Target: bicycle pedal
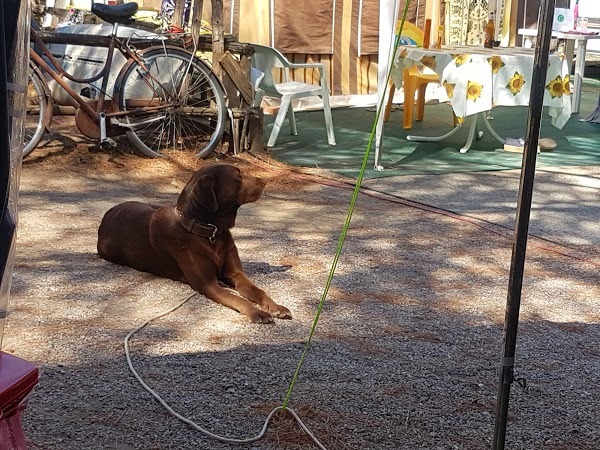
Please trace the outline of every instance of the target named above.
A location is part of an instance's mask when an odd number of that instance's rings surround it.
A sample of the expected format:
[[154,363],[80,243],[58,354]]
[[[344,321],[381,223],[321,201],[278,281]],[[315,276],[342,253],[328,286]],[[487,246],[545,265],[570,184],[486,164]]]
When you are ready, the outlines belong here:
[[107,150],[105,149],[115,148],[117,145],[116,141],[110,138],[107,138],[99,143],[101,148]]

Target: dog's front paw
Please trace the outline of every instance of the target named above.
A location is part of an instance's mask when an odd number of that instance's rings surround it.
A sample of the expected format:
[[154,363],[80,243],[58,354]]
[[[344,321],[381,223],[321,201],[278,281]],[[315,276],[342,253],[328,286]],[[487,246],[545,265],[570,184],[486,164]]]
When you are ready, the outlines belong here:
[[276,304],[275,304],[270,307],[269,308],[269,312],[275,317],[281,319],[292,319],[292,315],[289,309],[283,306]]
[[247,314],[250,319],[253,323],[264,324],[268,324],[273,322],[273,318],[270,313],[256,308],[253,310],[248,312]]

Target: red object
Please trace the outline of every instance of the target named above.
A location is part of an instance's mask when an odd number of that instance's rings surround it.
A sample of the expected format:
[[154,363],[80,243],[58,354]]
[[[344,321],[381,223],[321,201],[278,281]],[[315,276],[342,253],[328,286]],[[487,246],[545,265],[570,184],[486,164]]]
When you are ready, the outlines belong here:
[[7,353],[0,351],[0,450],[26,450],[27,448],[21,422],[22,414],[25,408],[25,399],[39,381],[39,369],[32,363]]
[[172,33],[182,33],[185,31],[184,29],[179,27],[175,25],[170,25],[168,30]]
[[427,19],[425,20],[424,39],[423,44],[423,48],[428,49],[430,48],[430,44],[431,30],[432,21],[431,19]]

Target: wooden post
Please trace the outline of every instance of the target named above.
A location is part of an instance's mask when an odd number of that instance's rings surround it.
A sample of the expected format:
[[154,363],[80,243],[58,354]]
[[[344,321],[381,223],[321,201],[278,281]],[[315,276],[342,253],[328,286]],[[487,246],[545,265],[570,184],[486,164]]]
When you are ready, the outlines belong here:
[[184,21],[185,6],[186,0],[174,0],[174,11],[172,19],[172,25],[183,29],[185,20]]
[[[224,37],[222,17],[223,13],[223,0],[211,0],[212,12],[211,24],[212,30],[212,70],[221,81],[228,97],[228,106],[233,109],[234,122],[232,125],[230,134],[233,144],[228,147],[237,153],[249,147],[254,151],[264,150],[263,124],[262,111],[258,111],[253,107],[254,92],[249,80],[250,67],[247,55],[241,55],[242,61],[238,62],[230,53],[225,53]],[[246,109],[241,109],[242,105]]]
[[254,152],[264,152],[264,130],[263,126],[264,122],[264,113],[260,105],[254,107],[255,92],[251,83],[249,84],[251,67],[251,60],[249,56],[240,55],[240,70],[245,74],[250,90],[248,102],[253,107],[248,109],[251,113],[247,119],[247,123],[242,131],[243,134],[241,138],[242,142],[244,142],[243,150],[248,150]]
[[[221,64],[221,60],[224,55],[224,39],[222,18],[223,14],[223,0],[211,0],[212,13],[211,17],[212,39],[212,71],[221,82],[227,96],[229,109],[236,106],[237,100],[235,93],[232,92],[232,84],[225,75]],[[238,145],[239,139],[238,135],[239,125],[239,118],[231,123],[229,136],[230,140],[228,148],[236,154],[238,150]]]
[[264,152],[265,149],[264,144],[264,114],[262,109],[258,106],[258,118],[250,120],[248,127],[248,132],[249,150],[252,152]]
[[509,46],[513,47],[517,46],[516,40],[517,38],[518,20],[519,0],[511,0],[508,2],[510,5],[510,16],[509,35],[508,39]]
[[223,56],[220,60],[220,64],[225,73],[232,82],[232,93],[239,92],[246,104],[250,106],[253,104],[254,96],[254,92],[251,84],[249,81],[249,68],[243,66],[241,61],[237,61],[229,52],[225,52]]
[[212,17],[211,21],[212,31],[213,66],[213,71],[222,82],[223,79],[223,73],[220,62],[224,52],[224,39],[222,19],[223,11],[223,0],[211,0],[212,10]]
[[193,0],[193,3],[191,17],[191,32],[193,37],[196,42],[201,33],[202,21],[202,12],[204,0]]

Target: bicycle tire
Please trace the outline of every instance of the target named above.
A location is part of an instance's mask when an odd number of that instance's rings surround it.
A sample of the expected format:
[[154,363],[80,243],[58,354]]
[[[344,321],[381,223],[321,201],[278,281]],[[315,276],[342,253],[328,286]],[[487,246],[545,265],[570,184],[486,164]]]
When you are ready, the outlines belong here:
[[[148,71],[134,61],[130,61],[122,70],[116,86],[120,111],[132,111],[123,118],[123,125],[130,129],[126,133],[128,139],[133,146],[146,156],[154,158],[161,156],[163,152],[171,150],[194,151],[198,157],[205,158],[209,156],[221,141],[227,118],[224,90],[209,66],[186,50],[175,47],[154,47],[142,52],[139,57]],[[149,112],[143,108],[151,108]]]
[[24,134],[23,141],[22,156],[25,157],[31,153],[38,145],[46,131],[45,118],[48,113],[49,104],[45,86],[46,82],[33,67],[29,67],[26,106],[26,117],[24,127]]

